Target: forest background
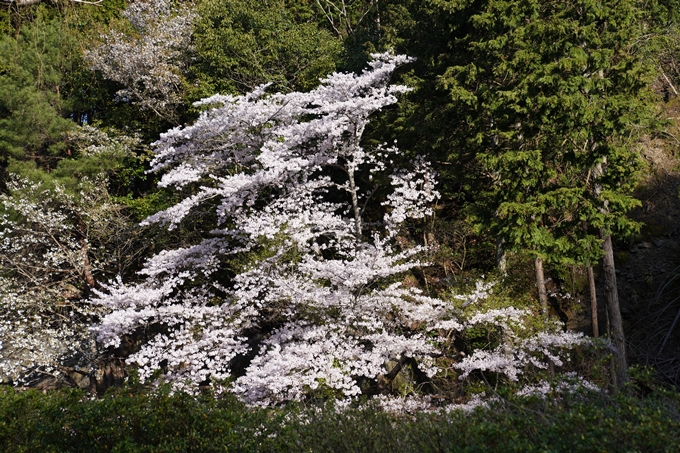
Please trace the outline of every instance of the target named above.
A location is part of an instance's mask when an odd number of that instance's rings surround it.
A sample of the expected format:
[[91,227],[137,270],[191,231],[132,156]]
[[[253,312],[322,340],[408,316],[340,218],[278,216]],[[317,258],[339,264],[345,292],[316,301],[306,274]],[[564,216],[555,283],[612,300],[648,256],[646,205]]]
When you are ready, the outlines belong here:
[[[606,339],[596,347],[579,347],[570,369],[605,389],[627,386],[629,364],[653,366],[656,378],[639,379],[644,386],[679,385],[676,218],[678,207],[677,123],[680,41],[676,2],[588,1],[567,2],[430,0],[272,1],[104,2],[2,2],[0,12],[0,185],[3,205],[0,253],[0,336],[2,380],[9,385],[48,388],[71,386],[102,394],[109,386],[121,384],[135,367],[124,362],[157,332],[152,328],[127,335],[114,347],[99,345],[89,327],[106,319],[107,307],[90,304],[116,279],[133,284],[142,281],[146,261],[163,251],[191,247],[208,238],[216,220],[210,209],[199,210],[172,230],[142,221],[196,193],[190,184],[175,190],[157,185],[164,174],[149,171],[161,133],[195,123],[207,107],[194,103],[215,94],[242,96],[269,82],[269,93],[311,92],[332,72],[361,73],[374,52],[390,51],[416,58],[396,69],[391,81],[410,87],[395,103],[376,110],[360,139],[366,149],[395,142],[401,151],[390,156],[390,166],[406,168],[423,155],[437,174],[439,197],[428,216],[407,219],[395,239],[406,249],[423,245],[420,258],[430,266],[412,266],[400,274],[401,284],[442,300],[480,290],[480,282],[496,282],[488,303],[493,310],[514,307],[532,312],[532,324],[558,319],[571,330]],[[416,396],[466,403],[501,386],[515,392],[512,380],[478,371],[462,384],[453,371],[429,380],[407,356],[394,356],[379,377],[361,392]],[[453,339],[447,357],[492,349],[503,342],[496,328],[484,326]],[[374,223],[385,208],[366,204],[365,218]],[[550,380],[555,377],[555,362],[531,375]],[[311,392],[305,401],[329,399],[335,393]],[[369,186],[369,173],[358,174],[359,185]],[[252,254],[238,259],[256,262],[263,258]]]

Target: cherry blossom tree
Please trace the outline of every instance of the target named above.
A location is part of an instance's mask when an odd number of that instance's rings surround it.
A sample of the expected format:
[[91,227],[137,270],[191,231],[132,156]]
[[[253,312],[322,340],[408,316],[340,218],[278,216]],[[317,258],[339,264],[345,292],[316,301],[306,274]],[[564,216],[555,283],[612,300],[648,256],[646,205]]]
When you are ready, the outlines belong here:
[[186,4],[175,8],[169,0],[140,0],[132,3],[121,13],[126,20],[129,28],[121,30],[112,30],[102,36],[103,44],[85,52],[85,59],[89,62],[92,69],[100,71],[105,78],[120,83],[124,87],[116,93],[120,100],[134,103],[142,109],[150,109],[162,118],[174,121],[176,108],[183,103],[183,78],[188,68],[190,59],[192,24],[196,16]]
[[[549,360],[559,365],[562,351],[582,342],[581,336],[556,331],[525,335],[527,311],[511,308],[484,311],[480,307],[492,285],[479,283],[475,293],[444,301],[402,284],[404,274],[423,264],[417,259],[424,247],[399,247],[400,226],[407,220],[431,215],[430,203],[438,197],[434,174],[425,158],[414,159],[408,168],[389,168],[390,157],[399,152],[397,146],[364,147],[361,138],[372,115],[395,101],[408,88],[388,83],[395,68],[412,60],[406,56],[374,55],[369,68],[360,74],[335,73],[322,80],[319,87],[307,93],[266,94],[266,85],[245,96],[216,95],[197,103],[206,109],[194,124],[169,130],[158,140],[151,170],[164,173],[159,185],[177,189],[183,200],[145,220],[171,228],[213,215],[214,221],[204,240],[192,246],[160,252],[146,262],[139,284],[112,283],[92,301],[111,310],[94,329],[104,346],[117,348],[126,336],[146,331],[148,339],[127,361],[137,366],[143,382],[159,374],[177,388],[191,391],[208,382],[237,394],[250,404],[270,404],[301,399],[315,391],[345,399],[366,391],[362,383],[391,380],[408,359],[424,375],[432,377],[440,370],[441,345],[456,332],[489,324],[503,332],[499,347],[478,352],[455,364],[464,379],[472,370],[488,370],[514,380],[528,367],[547,368]],[[369,183],[377,174],[386,174],[391,187],[382,200],[373,200]],[[363,214],[368,203],[383,209],[382,221],[368,221]],[[399,365],[388,372],[384,365],[391,360]]]
[[63,380],[67,374],[78,383],[89,385],[100,351],[88,327],[106,310],[85,302],[87,295],[96,285],[97,278],[116,263],[115,239],[129,231],[130,223],[120,212],[122,208],[111,201],[104,178],[93,181],[83,178],[76,194],[57,184],[51,188],[42,183],[34,183],[12,176],[8,185],[10,193],[0,195],[0,356],[0,381],[30,386],[46,379]]
[[78,158],[63,159],[49,175],[34,168],[23,177],[11,172],[7,185],[7,192],[0,195],[0,382],[27,385],[54,385],[68,383],[88,387],[92,385],[101,360],[99,348],[89,328],[105,311],[104,307],[91,306],[86,300],[101,279],[107,280],[117,273],[131,273],[145,247],[141,247],[143,231],[135,225],[125,207],[115,201],[108,191],[110,179],[103,170],[107,168],[113,172],[122,166],[121,161],[134,159],[141,140],[136,136],[128,136],[112,129],[103,130],[87,125],[82,127],[76,126],[64,136],[70,152]]

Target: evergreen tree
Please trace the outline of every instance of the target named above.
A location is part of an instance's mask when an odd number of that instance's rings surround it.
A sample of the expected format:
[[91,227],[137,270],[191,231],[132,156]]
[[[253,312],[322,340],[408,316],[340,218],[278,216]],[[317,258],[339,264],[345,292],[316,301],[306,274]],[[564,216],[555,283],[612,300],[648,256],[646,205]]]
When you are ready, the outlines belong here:
[[[641,29],[641,15],[634,2],[627,0],[605,2],[597,0],[555,1],[486,1],[432,0],[421,6],[410,5],[413,17],[427,17],[429,28],[420,23],[411,46],[439,35],[440,46],[425,49],[421,77],[428,78],[416,100],[429,102],[429,110],[402,123],[413,128],[418,121],[447,131],[437,135],[433,147],[449,154],[449,160],[468,172],[457,181],[472,195],[465,200],[478,227],[496,237],[501,247],[528,252],[536,258],[537,279],[541,295],[543,262],[587,264],[594,262],[606,253],[605,274],[613,276],[611,233],[627,234],[638,227],[625,213],[640,203],[631,196],[639,163],[637,140],[652,114],[647,89],[651,71],[632,50]],[[624,346],[619,320],[612,320],[614,341],[621,359],[625,359]],[[618,315],[615,280],[608,278],[605,286],[610,297],[610,313]],[[618,368],[620,382],[625,380],[625,366],[622,361]],[[437,92],[447,95],[442,100],[434,97]],[[547,310],[547,299],[542,297],[543,310]]]
[[[32,15],[21,16],[24,23],[14,32],[9,31],[0,37],[0,159],[11,172],[46,182],[56,176],[65,186],[75,186],[81,176],[94,177],[121,164],[121,159],[99,158],[92,154],[86,157],[87,163],[76,170],[73,163],[82,157],[69,140],[69,135],[80,133],[79,125],[95,123],[97,119],[112,119],[120,114],[101,99],[110,97],[110,88],[99,83],[82,58],[82,49],[89,45],[88,26],[107,20],[111,14],[101,17],[79,9],[68,9],[61,11],[41,5],[33,8]],[[69,175],[66,167],[76,171]],[[55,171],[60,165],[63,171]],[[132,116],[126,114],[128,122]],[[129,131],[126,123],[124,130]]]
[[64,79],[63,74],[71,69],[75,44],[72,36],[63,33],[59,20],[45,18],[45,12],[42,8],[34,21],[22,27],[16,36],[5,35],[0,38],[0,158],[6,168],[9,158],[33,161],[47,168],[54,167],[66,150],[61,140],[63,134],[75,124],[69,118],[69,102],[62,94]]

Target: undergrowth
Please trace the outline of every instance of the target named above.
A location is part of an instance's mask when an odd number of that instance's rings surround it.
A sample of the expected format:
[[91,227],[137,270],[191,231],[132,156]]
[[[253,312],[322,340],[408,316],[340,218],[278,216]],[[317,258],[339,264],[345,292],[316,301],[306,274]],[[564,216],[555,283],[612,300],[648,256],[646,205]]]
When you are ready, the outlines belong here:
[[82,391],[65,389],[44,393],[35,390],[19,391],[9,387],[0,389],[0,452],[284,452],[473,452],[492,451],[515,452],[603,452],[634,451],[680,452],[680,394],[655,385],[643,372],[639,378],[625,391],[613,394],[590,392],[567,396],[561,399],[502,397],[486,407],[469,412],[439,412],[396,415],[383,412],[372,406],[342,410],[331,407],[307,407],[297,404],[270,409],[249,409],[231,396],[216,398],[209,394],[196,397],[181,393],[171,393],[166,389],[151,392],[140,387],[131,386],[113,391],[103,397],[92,399]]

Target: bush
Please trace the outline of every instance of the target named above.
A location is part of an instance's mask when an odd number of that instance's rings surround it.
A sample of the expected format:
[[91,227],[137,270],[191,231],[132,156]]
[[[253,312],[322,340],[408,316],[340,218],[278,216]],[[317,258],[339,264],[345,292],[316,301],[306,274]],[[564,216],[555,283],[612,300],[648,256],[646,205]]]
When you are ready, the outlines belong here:
[[171,393],[166,389],[150,393],[138,388],[128,388],[115,391],[99,399],[89,399],[82,391],[62,390],[45,394],[32,390],[21,392],[7,388],[0,390],[0,450],[6,452],[230,452],[272,452],[279,451],[314,452],[463,452],[497,451],[512,452],[594,452],[637,451],[680,452],[680,394],[657,388],[645,397],[623,393],[608,395],[593,393],[575,395],[559,400],[514,397],[471,412],[421,413],[410,416],[398,416],[380,411],[374,405],[358,409],[308,408],[292,405],[271,409],[250,409],[229,395],[216,399],[209,394],[194,397],[183,393]]
[[170,394],[167,390],[151,393],[123,390],[108,394],[101,399],[89,400],[82,391],[63,390],[45,394],[32,390],[21,392],[4,388],[0,393],[0,450],[7,452],[93,452],[104,451],[127,452],[190,452],[259,451],[254,431],[264,422],[263,413],[245,410],[242,404],[229,397],[216,400],[213,396],[195,397],[182,393]]

